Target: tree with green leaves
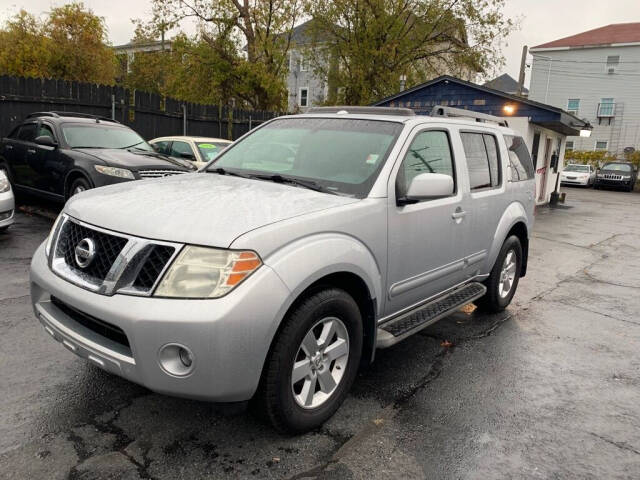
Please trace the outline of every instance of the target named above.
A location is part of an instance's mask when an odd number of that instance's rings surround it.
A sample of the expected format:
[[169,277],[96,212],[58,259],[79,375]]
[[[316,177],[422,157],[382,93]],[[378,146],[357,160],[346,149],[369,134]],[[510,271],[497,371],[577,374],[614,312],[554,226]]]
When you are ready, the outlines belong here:
[[107,42],[107,32],[103,17],[97,16],[82,3],[72,3],[59,7],[53,8],[46,19],[42,21],[23,10],[7,21],[4,28],[0,30],[0,73],[19,76],[54,78],[104,84],[113,84],[116,71],[115,55]]
[[218,58],[224,60],[228,68],[229,80],[234,87],[233,96],[234,101],[257,109],[281,109],[286,103],[285,77],[287,69],[287,55],[290,44],[290,33],[298,21],[303,10],[303,0],[153,0],[154,24],[174,26],[184,19],[197,19],[200,23],[201,33],[199,38],[217,52]]
[[327,39],[311,49],[310,56],[316,74],[329,79],[335,88],[329,88],[336,94],[327,103],[367,104],[398,91],[402,75],[407,88],[444,73],[470,78],[469,73],[484,72],[504,63],[499,44],[514,27],[514,22],[502,14],[503,0],[316,0],[307,4],[307,14],[314,18],[314,36]]

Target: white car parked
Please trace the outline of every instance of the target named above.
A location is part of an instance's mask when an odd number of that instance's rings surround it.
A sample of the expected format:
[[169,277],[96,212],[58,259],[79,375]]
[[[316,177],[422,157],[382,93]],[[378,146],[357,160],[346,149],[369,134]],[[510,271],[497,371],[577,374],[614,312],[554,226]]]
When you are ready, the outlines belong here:
[[14,222],[14,214],[15,204],[13,192],[8,178],[4,169],[0,169],[0,232],[5,230]]
[[217,138],[201,137],[179,136],[174,136],[170,137],[161,137],[154,139],[149,142],[158,152],[174,157],[190,160],[199,168],[203,166],[211,160],[218,156],[223,150],[229,146],[232,142],[228,140]]
[[588,187],[592,186],[595,182],[596,172],[594,167],[590,165],[574,164],[570,164],[565,166],[561,176],[561,185],[576,185]]

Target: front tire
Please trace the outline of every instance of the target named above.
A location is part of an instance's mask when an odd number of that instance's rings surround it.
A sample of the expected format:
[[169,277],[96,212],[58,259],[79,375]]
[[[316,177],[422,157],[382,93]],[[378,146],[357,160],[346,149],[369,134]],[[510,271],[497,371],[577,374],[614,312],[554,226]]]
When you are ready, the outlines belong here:
[[266,362],[257,399],[259,406],[277,430],[282,432],[301,433],[318,427],[331,417],[343,402],[356,376],[362,351],[363,332],[361,312],[351,296],[341,289],[329,287],[315,292],[298,304],[285,318],[283,327],[278,333]]
[[520,276],[522,267],[522,260],[523,256],[521,243],[517,236],[513,235],[506,239],[500,251],[490,275],[484,283],[487,288],[486,294],[475,302],[478,307],[485,311],[497,313],[504,310],[510,303],[516,291]]
[[68,191],[67,196],[67,200],[73,196],[77,194],[90,189],[91,188],[90,184],[85,178],[81,177],[74,180],[71,185]]

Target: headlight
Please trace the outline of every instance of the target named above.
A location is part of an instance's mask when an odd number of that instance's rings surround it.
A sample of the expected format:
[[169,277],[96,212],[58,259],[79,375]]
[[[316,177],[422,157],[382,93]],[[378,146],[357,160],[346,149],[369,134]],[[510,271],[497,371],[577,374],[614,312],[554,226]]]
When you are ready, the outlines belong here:
[[0,193],[4,193],[9,191],[11,188],[9,181],[4,171],[0,169]]
[[193,298],[217,298],[223,296],[234,288],[261,266],[262,262],[256,253],[249,251],[236,251],[190,246],[186,246],[166,272],[154,295],[162,297]]
[[53,241],[54,238],[59,225],[64,216],[61,213],[56,219],[54,223],[46,240],[45,249],[45,254],[48,259],[50,252]]
[[95,169],[100,173],[105,175],[128,179],[135,179],[134,175],[130,170],[122,168],[111,167],[98,165],[95,165]]

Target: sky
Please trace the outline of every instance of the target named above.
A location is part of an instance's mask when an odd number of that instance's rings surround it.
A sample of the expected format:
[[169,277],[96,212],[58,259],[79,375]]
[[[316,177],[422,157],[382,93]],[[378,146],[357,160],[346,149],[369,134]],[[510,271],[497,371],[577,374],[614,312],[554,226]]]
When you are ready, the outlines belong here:
[[[523,45],[534,46],[591,29],[614,23],[640,22],[640,0],[506,0],[504,14],[508,17],[520,20],[520,29],[512,33],[506,40],[503,50],[507,64],[499,73],[508,73],[517,80],[519,73],[521,54]],[[148,18],[151,14],[151,2],[147,0],[85,0],[84,3],[100,16],[104,17],[108,28],[110,41],[115,45],[126,43],[131,39],[134,29],[131,18]],[[32,13],[38,14],[65,3],[63,0],[23,0],[19,3],[14,0],[0,0],[0,23],[4,21],[21,7]],[[192,23],[185,26],[188,33],[193,33],[196,29]],[[529,81],[528,74],[525,86]]]

